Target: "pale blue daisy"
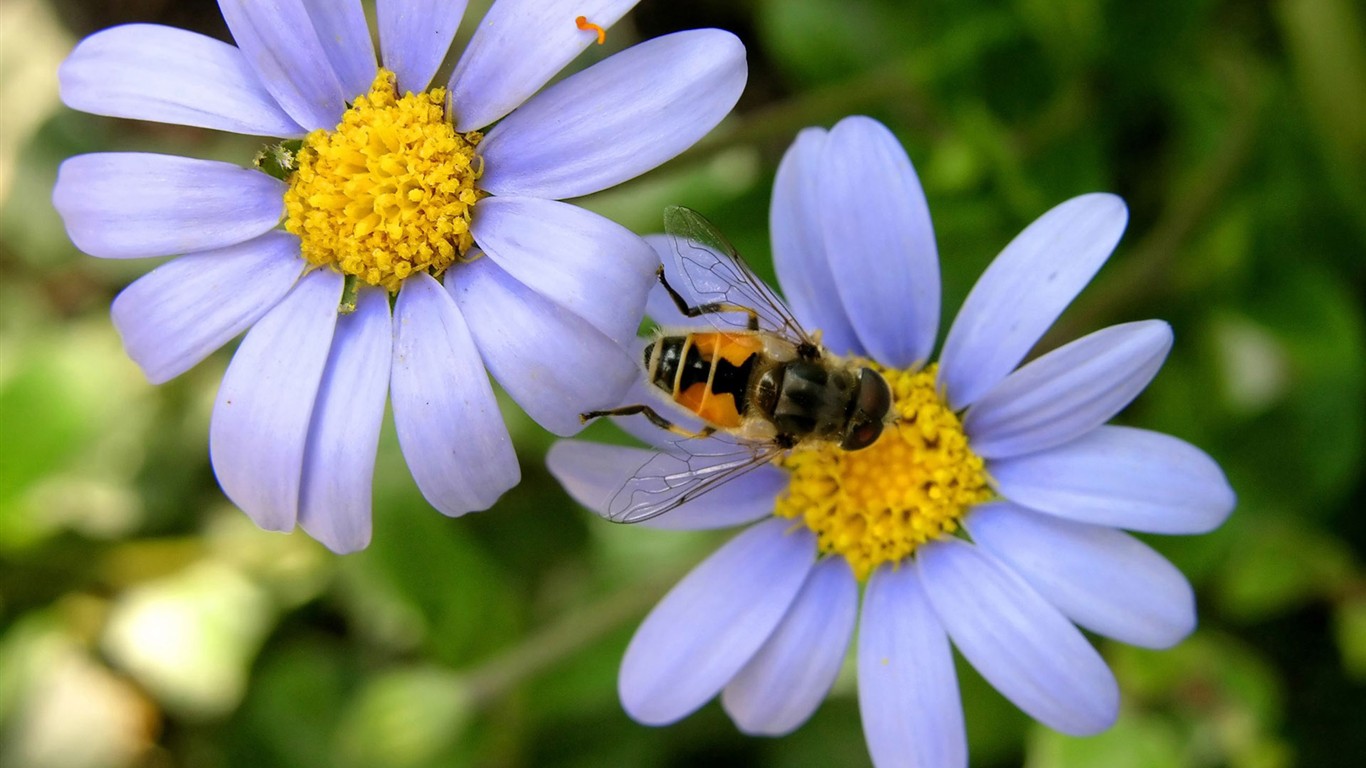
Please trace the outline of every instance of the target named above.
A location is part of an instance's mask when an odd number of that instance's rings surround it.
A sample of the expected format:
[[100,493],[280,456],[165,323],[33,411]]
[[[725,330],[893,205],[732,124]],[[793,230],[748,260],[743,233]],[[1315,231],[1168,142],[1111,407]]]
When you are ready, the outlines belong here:
[[[1128,221],[1124,203],[1110,194],[1089,194],[1063,203],[1041,216],[1007,246],[974,287],[950,329],[937,364],[928,364],[937,337],[940,299],[937,254],[927,204],[910,161],[889,130],[871,119],[857,117],[801,133],[777,171],[770,220],[776,270],[795,316],[836,354],[855,356],[882,370],[893,390],[898,419],[871,448],[852,452],[825,445],[798,449],[644,524],[687,530],[753,523],[680,582],[643,622],[626,651],[618,682],[622,702],[633,719],[656,726],[680,720],[716,696],[742,731],[769,736],[790,732],[811,716],[833,685],[857,626],[858,693],[868,748],[877,767],[949,768],[968,764],[967,745],[951,647],[956,648],[1001,693],[1041,723],[1067,734],[1094,734],[1112,725],[1120,707],[1117,680],[1079,628],[1135,645],[1161,649],[1177,643],[1196,627],[1194,595],[1183,575],[1154,550],[1122,529],[1161,534],[1196,534],[1218,527],[1234,508],[1235,497],[1217,463],[1188,443],[1161,433],[1104,424],[1143,390],[1162,365],[1173,339],[1167,323],[1138,321],[1100,330],[1016,368],[1109,256]],[[653,450],[563,440],[550,451],[549,467],[577,500],[602,514],[645,462],[656,475],[671,471]],[[623,418],[620,423],[670,456],[679,472],[699,469],[699,457],[734,454],[714,438],[671,444],[669,435]],[[654,296],[650,310],[667,324],[683,321],[665,296]]]
[[157,383],[176,377],[249,328],[224,378],[212,417],[210,448],[215,471],[226,494],[264,529],[289,530],[297,524],[339,553],[367,546],[371,530],[371,486],[381,420],[390,394],[401,448],[424,497],[449,516],[487,508],[520,479],[519,467],[489,381],[489,372],[538,423],[563,436],[579,430],[578,412],[621,397],[636,371],[619,347],[636,329],[658,259],[646,243],[617,224],[563,201],[609,188],[673,158],[713,128],[736,103],[746,80],[745,50],[733,35],[719,30],[684,31],[632,46],[546,88],[548,81],[600,36],[576,18],[606,29],[632,8],[637,0],[498,0],[482,18],[447,84],[432,83],[464,13],[465,1],[378,0],[378,53],[359,0],[222,0],[220,7],[238,46],[164,26],[127,24],[83,39],[59,70],[64,102],[85,112],[297,140],[266,149],[258,161],[274,175],[226,163],[147,153],[108,153],[77,156],[62,164],[53,199],[76,246],[102,259],[180,255],[134,283],[115,300],[112,314],[131,358]]

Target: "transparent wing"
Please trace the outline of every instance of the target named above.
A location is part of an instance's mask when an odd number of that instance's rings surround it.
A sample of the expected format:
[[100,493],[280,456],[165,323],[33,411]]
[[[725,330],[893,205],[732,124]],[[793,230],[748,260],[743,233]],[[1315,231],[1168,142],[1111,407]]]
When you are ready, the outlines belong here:
[[[669,206],[664,213],[665,230],[672,241],[676,271],[690,286],[696,300],[703,305],[709,304],[749,308],[758,316],[759,327],[797,342],[814,343],[779,297],[753,272],[726,238],[706,219],[696,211],[682,206]],[[718,331],[729,331],[745,328],[747,317],[743,312],[707,312],[704,316]]]
[[683,440],[673,444],[670,449],[655,454],[635,471],[634,475],[609,499],[607,518],[620,523],[638,523],[672,511],[771,461],[784,451],[775,444],[735,442],[712,438],[703,440]]

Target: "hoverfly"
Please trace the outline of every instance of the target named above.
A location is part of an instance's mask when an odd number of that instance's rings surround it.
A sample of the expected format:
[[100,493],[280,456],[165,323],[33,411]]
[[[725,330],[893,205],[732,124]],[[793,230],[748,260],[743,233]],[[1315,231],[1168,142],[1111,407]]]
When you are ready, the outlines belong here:
[[706,318],[712,329],[661,328],[642,351],[647,387],[703,422],[697,430],[679,425],[645,403],[580,414],[584,421],[605,416],[643,415],[657,427],[683,437],[642,465],[610,501],[606,516],[616,522],[636,523],[664,514],[801,445],[824,441],[853,452],[873,445],[882,432],[892,405],[890,388],[883,376],[873,369],[830,353],[797,322],[783,302],[756,276],[722,234],[698,212],[675,205],[665,209],[665,229],[671,241],[675,271],[687,282],[694,304],[669,283],[662,266],[657,278],[679,312],[687,318]]

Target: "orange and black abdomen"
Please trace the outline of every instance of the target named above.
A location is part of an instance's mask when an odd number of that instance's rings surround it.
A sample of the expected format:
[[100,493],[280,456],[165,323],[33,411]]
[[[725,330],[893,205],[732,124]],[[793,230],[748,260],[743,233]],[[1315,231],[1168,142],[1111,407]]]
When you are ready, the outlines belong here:
[[674,401],[716,427],[731,429],[740,427],[746,414],[749,386],[756,359],[764,347],[762,339],[753,334],[708,332],[676,336],[662,336],[645,349],[645,362],[651,383],[669,395]]

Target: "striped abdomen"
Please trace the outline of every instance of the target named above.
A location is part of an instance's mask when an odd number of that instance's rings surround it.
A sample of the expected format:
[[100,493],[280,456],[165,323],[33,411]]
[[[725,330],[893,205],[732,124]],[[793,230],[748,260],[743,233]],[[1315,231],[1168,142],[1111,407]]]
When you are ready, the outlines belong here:
[[749,406],[748,395],[757,357],[764,349],[764,342],[757,334],[712,332],[673,336],[662,336],[645,349],[645,362],[650,382],[670,396],[674,401],[714,426],[725,429],[734,429],[741,426]]

